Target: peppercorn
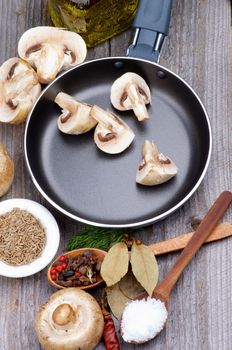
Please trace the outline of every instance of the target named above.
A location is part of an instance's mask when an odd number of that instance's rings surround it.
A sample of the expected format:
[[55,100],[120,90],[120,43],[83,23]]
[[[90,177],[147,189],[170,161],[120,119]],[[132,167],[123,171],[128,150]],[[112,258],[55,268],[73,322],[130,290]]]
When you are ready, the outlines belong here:
[[66,259],[66,257],[64,256],[62,256],[58,259],[60,262],[64,262]]
[[57,276],[56,274],[52,274],[51,277],[51,278],[53,281],[56,280]]
[[63,272],[63,277],[65,278],[73,276],[75,273],[73,270],[68,270]]
[[76,275],[77,277],[81,277],[82,275],[80,271],[76,271]]
[[62,272],[63,268],[62,269],[62,265],[58,265],[56,268],[57,273],[58,272]]

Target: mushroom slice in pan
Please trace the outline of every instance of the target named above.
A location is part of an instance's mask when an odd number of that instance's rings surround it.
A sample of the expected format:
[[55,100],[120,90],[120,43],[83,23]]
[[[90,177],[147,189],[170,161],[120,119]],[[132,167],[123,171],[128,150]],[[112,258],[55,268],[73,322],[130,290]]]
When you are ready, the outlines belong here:
[[96,126],[97,122],[90,114],[92,106],[88,105],[89,104],[82,103],[76,100],[71,96],[65,93],[61,92],[56,96],[55,101],[62,109],[62,113],[58,119],[58,128],[64,133],[69,134],[73,134],[78,135],[87,132]]
[[38,97],[41,91],[41,87],[38,81],[36,73],[30,65],[26,62],[16,57],[11,58],[4,62],[0,68],[0,121],[3,122],[15,124],[19,124],[25,120],[35,101]]
[[57,28],[45,26],[28,29],[21,37],[18,44],[18,52],[20,57],[27,61],[36,69],[38,76],[40,82],[46,84],[51,82],[61,70],[65,70],[84,61],[87,51],[85,42],[77,33]]
[[161,153],[159,153],[157,147],[153,142],[146,140],[142,147],[142,153],[143,159],[137,171],[136,178],[136,182],[140,184],[149,186],[158,185],[168,181],[170,179],[177,174],[178,169],[174,163],[170,158],[165,156]]
[[53,294],[47,303],[40,308],[36,315],[35,322],[35,327],[39,341],[43,349],[48,350],[62,350],[66,349],[71,350],[75,350],[79,349],[84,350],[90,350],[94,349],[100,340],[103,332],[104,322],[101,310],[97,302],[91,295],[84,291],[74,288],[66,288]]
[[115,108],[121,111],[134,109],[133,110],[136,116],[139,121],[142,121],[146,119],[149,119],[149,115],[147,111],[146,104],[151,103],[151,95],[150,90],[147,84],[143,78],[139,75],[133,72],[129,72],[124,74],[115,81],[112,86],[111,91],[111,102]]
[[105,152],[105,153],[114,154],[120,153],[126,149],[132,142],[135,136],[133,132],[126,123],[109,111],[106,111],[95,105],[91,109],[91,115],[99,122],[95,130],[94,136],[94,140],[98,148]]

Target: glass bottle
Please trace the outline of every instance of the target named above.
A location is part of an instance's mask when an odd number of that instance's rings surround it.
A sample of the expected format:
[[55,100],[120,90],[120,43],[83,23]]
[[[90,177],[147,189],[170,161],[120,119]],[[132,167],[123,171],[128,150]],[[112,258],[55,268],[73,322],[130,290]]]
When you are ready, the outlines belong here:
[[80,1],[76,0],[48,0],[48,5],[49,11],[53,24],[58,27],[67,28],[80,34],[85,41],[88,47],[92,47],[129,28],[135,15],[139,0],[84,0]]

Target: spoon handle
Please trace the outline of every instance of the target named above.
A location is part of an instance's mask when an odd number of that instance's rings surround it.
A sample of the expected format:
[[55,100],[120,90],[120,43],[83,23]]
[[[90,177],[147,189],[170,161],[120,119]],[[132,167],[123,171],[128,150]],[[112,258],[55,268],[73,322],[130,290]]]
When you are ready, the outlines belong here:
[[208,237],[215,226],[219,220],[223,215],[231,203],[232,199],[232,193],[228,191],[224,191],[217,199],[203,219],[194,234],[185,248],[179,257],[171,270],[165,277],[161,283],[155,288],[154,292],[159,294],[166,298],[168,298],[174,286],[181,274],[185,268],[202,245]]
[[[153,252],[155,256],[159,256],[164,254],[173,252],[184,249],[189,242],[193,235],[194,235],[195,231],[191,232],[189,232],[175,237],[167,240],[154,243],[149,245],[150,248]],[[232,236],[232,224],[228,222],[224,222],[217,225],[212,231],[209,237],[206,239],[204,243],[208,243],[223,239]]]

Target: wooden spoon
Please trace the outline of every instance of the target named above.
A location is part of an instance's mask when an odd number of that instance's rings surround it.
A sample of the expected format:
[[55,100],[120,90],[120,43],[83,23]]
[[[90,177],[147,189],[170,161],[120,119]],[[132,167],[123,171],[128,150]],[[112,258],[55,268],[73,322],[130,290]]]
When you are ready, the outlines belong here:
[[[232,192],[226,191],[219,196],[200,224],[187,245],[179,257],[171,270],[165,277],[162,282],[157,285],[152,294],[152,298],[159,299],[165,304],[167,311],[169,311],[169,300],[171,292],[181,274],[205,241],[208,237],[220,218],[221,218],[231,203],[232,199]],[[134,299],[137,300],[146,299],[148,294],[144,293]],[[146,339],[146,341],[151,340],[154,336],[153,334],[150,339]],[[121,329],[122,337],[123,335],[123,330]],[[135,343],[133,340],[129,342]],[[144,343],[144,341],[138,343]],[[163,327],[166,325],[164,323]]]

